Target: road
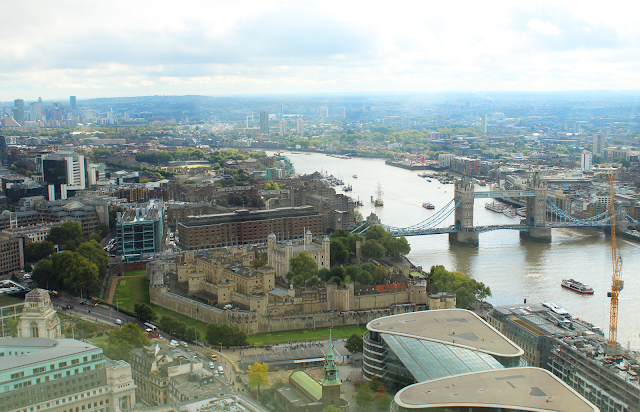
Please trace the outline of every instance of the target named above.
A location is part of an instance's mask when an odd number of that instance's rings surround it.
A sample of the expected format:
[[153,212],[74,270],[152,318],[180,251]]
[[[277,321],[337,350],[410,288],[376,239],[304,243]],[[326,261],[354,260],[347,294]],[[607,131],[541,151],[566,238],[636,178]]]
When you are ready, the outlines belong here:
[[[106,307],[87,305],[81,305],[79,297],[75,299],[65,298],[53,298],[52,303],[55,308],[63,310],[70,315],[77,316],[90,319],[94,321],[114,325],[116,319],[121,319],[125,323],[136,323],[142,326],[144,322],[139,322],[137,318],[129,316],[123,313],[118,312],[116,309]],[[65,309],[68,305],[73,306],[73,309]]]

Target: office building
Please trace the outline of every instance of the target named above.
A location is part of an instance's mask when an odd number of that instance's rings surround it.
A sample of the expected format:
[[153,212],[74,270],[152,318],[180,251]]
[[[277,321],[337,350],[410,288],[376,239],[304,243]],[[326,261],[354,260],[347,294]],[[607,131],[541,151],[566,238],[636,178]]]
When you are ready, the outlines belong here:
[[283,118],[283,104],[281,104],[277,106],[277,120],[282,120]]
[[592,153],[590,152],[585,150],[582,154],[581,159],[581,170],[584,171],[590,171],[592,167]]
[[0,237],[0,276],[7,275],[18,272],[24,268],[24,239],[21,237],[15,237],[2,234]]
[[135,405],[135,385],[132,379],[130,366],[126,362],[110,360],[104,357],[102,349],[88,343],[70,339],[55,339],[27,337],[0,339],[0,410],[7,412],[29,412],[33,411],[54,412],[111,412],[129,409]]
[[195,399],[208,399],[214,391],[218,392],[221,388],[213,384],[215,380],[212,372],[208,370],[202,360],[192,352],[188,352],[184,348],[163,344],[153,344],[148,346],[131,350],[129,360],[131,366],[132,376],[136,386],[136,397],[150,405],[159,405],[176,404]]
[[117,217],[116,232],[116,242],[118,253],[122,255],[137,254],[137,255],[150,253],[161,252],[164,238],[164,228],[162,211],[160,206],[148,208],[144,207],[134,207],[125,211]]
[[14,102],[14,107],[12,112],[13,116],[13,118],[20,126],[24,126],[25,117],[24,104],[24,100],[22,99],[15,99]]
[[415,383],[435,380],[460,374],[490,370],[526,366],[523,350],[471,311],[460,309],[442,309],[409,313],[378,318],[366,324],[368,331],[364,336],[364,354],[363,375],[368,382],[375,376],[387,389],[399,389]]
[[573,131],[574,134],[578,134],[581,133],[581,127],[579,122],[575,122],[574,124]]
[[496,369],[447,377],[415,384],[402,389],[395,396],[391,406],[391,412],[432,412],[449,411],[470,412],[474,411],[491,412],[553,411],[562,412],[599,412],[597,407],[548,371],[539,368],[523,367],[524,368]]
[[70,96],[70,105],[72,110],[76,110],[77,107],[76,102],[76,96]]
[[260,130],[261,134],[265,135],[269,135],[269,112],[267,111],[260,111]]
[[340,109],[340,120],[342,121],[346,120],[346,108],[342,107]]
[[482,113],[481,124],[481,133],[486,134],[487,132],[487,115],[485,112],[483,115]]
[[30,120],[33,121],[41,121],[42,119],[42,104],[41,97],[39,101],[30,103]]
[[449,153],[438,154],[438,164],[443,167],[451,167],[451,164],[456,155]]
[[532,360],[533,364],[549,370],[560,379],[603,411],[640,411],[640,386],[638,380],[639,367],[633,362],[632,354],[617,348],[621,355],[607,355],[607,340],[599,328],[588,322],[572,317],[568,314],[559,314],[543,304],[521,304],[496,307],[488,314],[488,322],[524,349],[526,358]]
[[70,190],[82,190],[86,188],[85,177],[85,163],[84,156],[76,152],[61,150],[55,153],[42,156],[40,170],[42,169],[43,179],[48,185],[53,185],[56,193],[62,197],[63,192]]
[[231,213],[196,216],[190,216],[177,224],[178,243],[181,248],[188,250],[244,244],[262,243],[266,242],[268,235],[274,233],[281,239],[293,239],[301,237],[305,228],[317,236],[324,234],[322,215],[312,206],[303,206],[299,207],[289,207],[266,210],[237,210]]
[[300,118],[296,120],[296,132],[299,134],[297,135],[303,136],[304,132],[304,120]]
[[279,134],[283,136],[287,134],[287,122],[283,119],[282,118],[279,122]]
[[602,133],[595,133],[593,136],[593,144],[592,151],[593,157],[600,156],[601,158],[604,154],[605,140],[605,135]]
[[326,120],[328,119],[328,107],[326,106],[321,106],[319,109],[320,116],[321,120],[325,121]]

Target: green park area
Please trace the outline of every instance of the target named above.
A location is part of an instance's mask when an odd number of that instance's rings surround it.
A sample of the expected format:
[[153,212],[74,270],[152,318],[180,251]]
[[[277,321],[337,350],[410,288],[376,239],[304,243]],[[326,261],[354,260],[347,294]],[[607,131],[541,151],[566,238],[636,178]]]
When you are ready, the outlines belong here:
[[128,271],[124,272],[123,276],[125,277],[140,276],[146,276],[146,270],[144,269],[139,269],[141,270],[136,270]]
[[362,325],[349,326],[337,327],[332,329],[328,328],[321,328],[305,330],[296,330],[250,335],[248,338],[250,344],[255,345],[265,345],[291,342],[328,340],[330,329],[332,338],[337,339],[348,338],[353,334],[362,335],[366,330],[366,326]]
[[[206,332],[206,323],[191,318],[164,308],[150,304],[149,291],[149,281],[144,277],[125,277],[119,281],[116,290],[114,297],[114,306],[117,299],[118,304],[121,308],[125,308],[133,312],[135,303],[144,303],[150,306],[159,318],[166,315],[171,316],[183,322],[189,327],[196,327],[203,336]],[[303,341],[326,340],[329,335],[329,328],[316,328],[318,329],[301,330],[297,330],[250,335],[248,338],[250,344],[255,345],[263,345]],[[332,337],[338,339],[347,338],[353,334],[362,335],[366,330],[366,326],[352,326],[338,327],[331,329]]]

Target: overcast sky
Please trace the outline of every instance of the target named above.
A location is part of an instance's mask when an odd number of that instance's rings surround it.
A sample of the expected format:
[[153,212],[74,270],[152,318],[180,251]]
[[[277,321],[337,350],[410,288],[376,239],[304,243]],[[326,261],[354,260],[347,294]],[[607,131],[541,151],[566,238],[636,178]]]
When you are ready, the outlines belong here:
[[26,99],[67,99],[70,94],[80,98],[168,94],[175,95],[198,94],[206,95],[381,91],[542,91],[571,90],[640,90],[640,3],[627,0],[599,2],[550,2],[486,1],[330,1],[269,1],[216,0],[142,1],[37,0],[29,2],[3,1],[0,10],[0,100]]

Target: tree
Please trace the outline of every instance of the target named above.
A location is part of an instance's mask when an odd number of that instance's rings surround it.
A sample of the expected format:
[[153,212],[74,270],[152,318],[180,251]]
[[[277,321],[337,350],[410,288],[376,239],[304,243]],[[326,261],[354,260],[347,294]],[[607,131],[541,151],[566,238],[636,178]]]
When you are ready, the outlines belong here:
[[46,259],[41,259],[38,263],[33,271],[32,275],[32,279],[38,286],[47,288],[50,287],[56,287],[57,283],[54,276],[52,264],[50,260]]
[[165,315],[160,318],[158,325],[161,329],[167,332],[172,335],[175,335],[181,337],[185,335],[185,331],[187,327],[185,323],[169,315]]
[[98,224],[94,231],[102,238],[106,237],[110,232],[109,225],[106,223],[102,223]]
[[352,334],[347,340],[344,346],[348,350],[352,353],[354,354],[363,352],[363,339],[361,335],[357,334]]
[[341,412],[341,409],[337,407],[330,405],[328,406],[321,411],[323,412]]
[[388,272],[386,268],[382,266],[378,266],[375,270],[373,274],[373,282],[377,285],[384,283],[384,279],[387,275],[388,277]]
[[374,395],[368,385],[362,384],[357,388],[356,393],[355,399],[358,405],[364,408],[368,408],[372,403],[374,399]]
[[329,269],[325,268],[320,268],[317,274],[318,279],[325,282],[330,278],[331,273]]
[[32,272],[33,268],[31,264],[27,262],[26,264],[25,262],[24,268],[25,272],[29,273]]
[[378,259],[383,257],[385,252],[385,248],[378,241],[374,239],[368,239],[362,244],[361,249],[362,256],[366,258],[374,259]]
[[[316,277],[318,270],[318,266],[314,259],[310,256],[304,252],[300,252],[297,256],[292,257],[290,260],[290,270],[297,276],[301,276],[302,282],[306,283],[307,280],[313,277]],[[294,279],[296,278],[294,275]]]
[[132,349],[142,347],[150,343],[145,333],[137,324],[130,323],[124,325],[120,328],[116,328],[109,332],[104,348],[104,354],[111,359],[122,360],[129,360],[129,354]]
[[260,385],[265,386],[269,385],[268,376],[267,374],[268,370],[268,365],[264,363],[259,362],[255,362],[251,368],[248,372],[249,382],[249,386],[252,390],[257,387],[259,392]]
[[391,402],[393,399],[387,392],[384,392],[380,393],[377,399],[378,404],[380,408],[383,412],[386,412],[390,410],[390,406]]
[[134,312],[139,319],[145,321],[153,321],[158,317],[151,307],[144,303],[136,303],[134,306]]
[[225,199],[216,199],[216,203],[218,206],[227,207],[228,207],[228,201]]
[[46,239],[48,241],[58,245],[68,250],[74,250],[84,239],[82,228],[77,222],[67,221],[60,226],[51,228],[50,232]]
[[55,252],[55,248],[53,243],[48,241],[41,242],[34,242],[30,243],[25,246],[25,260],[31,262],[38,261],[51,255]]
[[330,240],[330,258],[332,266],[336,264],[343,263],[349,259],[349,249],[345,242],[345,238],[335,238]]
[[403,256],[409,253],[411,249],[409,244],[405,237],[396,238],[392,236],[387,241],[385,245],[388,254],[393,258],[398,259]]
[[51,263],[53,273],[56,283],[71,293],[77,296],[82,295],[87,296],[97,293],[100,285],[99,276],[99,272],[97,266],[79,253],[69,251],[67,252],[53,255]]
[[109,261],[109,257],[100,244],[94,240],[90,240],[79,245],[75,252],[86,258],[96,265],[101,275],[105,275],[106,271]]
[[365,232],[365,236],[367,240],[376,240],[384,246],[385,241],[390,235],[385,229],[377,225],[370,228]]
[[247,334],[236,326],[231,327],[227,324],[219,324],[211,323],[206,326],[205,340],[212,345],[235,346],[244,346],[248,344],[247,338]]

